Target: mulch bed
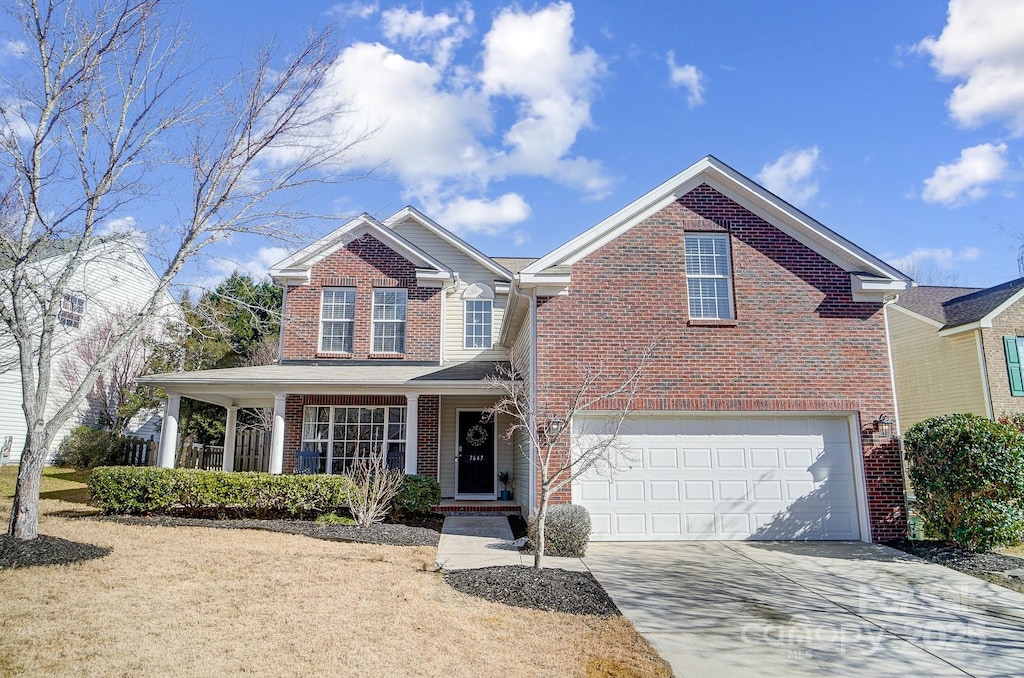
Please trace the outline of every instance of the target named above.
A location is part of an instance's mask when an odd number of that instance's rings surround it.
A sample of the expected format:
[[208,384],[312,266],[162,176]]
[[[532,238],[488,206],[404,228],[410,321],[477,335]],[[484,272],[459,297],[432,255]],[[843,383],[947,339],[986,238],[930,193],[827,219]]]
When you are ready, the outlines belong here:
[[5,534],[0,536],[0,570],[50,565],[65,565],[102,557],[109,554],[111,549],[88,544],[75,542],[56,537],[41,535],[32,540],[20,540]]
[[616,616],[621,614],[611,599],[592,574],[556,569],[539,569],[523,566],[495,566],[485,568],[449,571],[444,574],[445,581],[456,590],[494,602],[520,607],[582,615]]
[[[173,527],[205,527],[229,529],[254,529],[301,535],[326,540],[400,546],[437,546],[439,539],[439,529],[394,523],[377,524],[367,528],[334,524],[321,524],[310,521],[290,520],[224,519],[189,518],[173,516],[128,516],[114,515],[97,517],[97,519],[132,525],[149,525]],[[421,520],[420,523],[432,524],[437,521]]]
[[962,549],[948,542],[936,541],[921,541],[903,539],[885,542],[885,545],[967,574],[1003,584],[1016,590],[1021,590],[1020,582],[1015,582],[1001,573],[1009,570],[1024,568],[1024,558],[993,552],[973,552]]

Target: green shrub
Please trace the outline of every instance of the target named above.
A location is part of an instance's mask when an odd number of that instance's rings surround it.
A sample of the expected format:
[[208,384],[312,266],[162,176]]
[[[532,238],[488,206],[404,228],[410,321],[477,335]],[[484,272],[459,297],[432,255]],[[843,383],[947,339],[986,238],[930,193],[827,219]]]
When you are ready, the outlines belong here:
[[300,518],[314,516],[348,505],[350,482],[343,476],[321,475],[281,475],[141,467],[101,467],[94,470],[89,481],[89,494],[104,513],[119,514],[233,515],[239,517],[280,517]]
[[331,512],[327,513],[323,513],[316,518],[315,522],[321,524],[333,524],[349,526],[356,525],[357,523],[355,519],[350,516],[344,515],[339,515],[336,513]]
[[[591,531],[591,522],[589,514],[585,507],[573,504],[563,504],[550,507],[547,511],[545,525],[545,554],[560,557],[581,557],[585,555]],[[538,528],[536,513],[528,522],[529,539],[534,548],[538,542],[537,527]]]
[[1024,533],[1024,435],[1012,425],[998,423],[976,415],[954,414],[934,418],[917,423],[906,434],[904,444],[918,512],[925,521],[927,536],[950,541],[969,550],[988,550],[994,547],[1020,541]]
[[434,506],[438,505],[441,499],[441,492],[439,484],[435,479],[419,475],[411,474],[405,476],[402,487],[392,503],[392,516],[397,517],[413,513],[429,513]]
[[118,438],[110,432],[85,425],[81,425],[74,428],[59,446],[54,461],[57,465],[82,469],[117,463],[120,451]]

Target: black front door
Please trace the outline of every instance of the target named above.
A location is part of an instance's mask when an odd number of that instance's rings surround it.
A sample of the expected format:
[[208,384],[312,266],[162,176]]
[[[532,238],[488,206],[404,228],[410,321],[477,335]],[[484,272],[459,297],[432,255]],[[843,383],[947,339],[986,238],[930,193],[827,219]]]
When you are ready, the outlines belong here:
[[458,454],[458,494],[493,494],[495,490],[494,469],[495,440],[493,418],[485,418],[482,411],[459,411],[458,416],[457,436]]

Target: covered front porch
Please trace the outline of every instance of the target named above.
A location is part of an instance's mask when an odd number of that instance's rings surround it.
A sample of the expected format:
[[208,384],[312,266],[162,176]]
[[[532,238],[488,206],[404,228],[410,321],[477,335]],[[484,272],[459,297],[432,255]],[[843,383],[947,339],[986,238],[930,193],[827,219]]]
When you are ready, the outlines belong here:
[[[221,469],[234,472],[238,440],[238,411],[243,408],[265,408],[273,411],[267,467],[270,473],[341,473],[371,454],[383,454],[391,467],[436,479],[441,487],[444,511],[463,512],[513,511],[530,505],[529,461],[506,436],[510,422],[505,416],[491,417],[487,412],[498,396],[485,379],[495,371],[495,363],[481,362],[448,366],[399,364],[375,365],[278,365],[155,375],[143,378],[144,383],[163,388],[167,393],[158,465],[173,468],[180,447],[178,426],[181,398],[191,398],[225,407],[225,438]],[[504,470],[511,477],[507,486],[498,479]],[[511,493],[509,501],[500,501],[504,489]]]

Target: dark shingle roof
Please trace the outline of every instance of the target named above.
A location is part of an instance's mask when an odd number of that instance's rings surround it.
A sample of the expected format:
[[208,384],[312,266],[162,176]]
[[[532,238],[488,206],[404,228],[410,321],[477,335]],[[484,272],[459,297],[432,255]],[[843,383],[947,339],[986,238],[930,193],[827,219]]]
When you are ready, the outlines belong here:
[[537,260],[537,258],[531,257],[491,257],[492,260],[513,273],[517,273],[530,264]]
[[988,314],[1008,299],[1024,288],[1024,278],[1020,278],[996,286],[958,297],[945,303],[946,327],[954,327],[978,321]]
[[988,288],[921,286],[901,293],[897,305],[943,323],[943,329],[956,327],[979,321],[1007,300],[1024,289],[1024,277]]
[[958,297],[982,290],[982,288],[923,286],[918,286],[899,294],[897,305],[941,323],[946,324],[945,310],[942,304]]

